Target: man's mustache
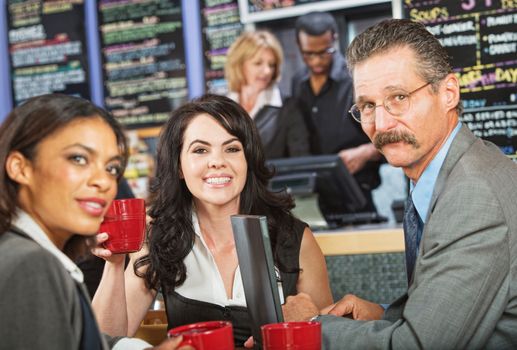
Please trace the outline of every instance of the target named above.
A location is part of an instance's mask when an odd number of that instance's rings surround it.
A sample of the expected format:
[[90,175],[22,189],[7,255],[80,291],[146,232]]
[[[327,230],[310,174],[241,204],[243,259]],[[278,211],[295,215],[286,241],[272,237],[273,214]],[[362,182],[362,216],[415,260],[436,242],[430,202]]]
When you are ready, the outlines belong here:
[[420,147],[420,146],[416,139],[414,135],[404,132],[398,132],[393,131],[389,132],[385,132],[379,133],[374,137],[373,145],[379,150],[384,146],[391,143],[404,142],[416,148]]

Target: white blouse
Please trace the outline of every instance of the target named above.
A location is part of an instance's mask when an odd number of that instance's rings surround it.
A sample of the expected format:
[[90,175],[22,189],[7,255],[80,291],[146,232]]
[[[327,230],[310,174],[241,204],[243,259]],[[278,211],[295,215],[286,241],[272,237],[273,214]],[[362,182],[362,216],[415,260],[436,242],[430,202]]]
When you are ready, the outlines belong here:
[[186,267],[187,274],[185,282],[180,286],[175,288],[175,291],[182,296],[187,298],[206,302],[222,306],[228,306],[233,305],[246,307],[246,303],[241,275],[239,266],[237,266],[234,277],[232,292],[232,298],[228,298],[222,278],[212,255],[201,234],[200,228],[197,216],[194,212],[192,219],[195,233],[195,242],[192,250],[184,260]]
[[[282,107],[282,100],[280,91],[277,85],[273,83],[273,85],[262,91],[258,94],[256,102],[249,114],[251,116],[252,120],[260,110],[266,105],[276,107]],[[232,91],[226,96],[238,103],[240,103],[240,95],[236,92]]]

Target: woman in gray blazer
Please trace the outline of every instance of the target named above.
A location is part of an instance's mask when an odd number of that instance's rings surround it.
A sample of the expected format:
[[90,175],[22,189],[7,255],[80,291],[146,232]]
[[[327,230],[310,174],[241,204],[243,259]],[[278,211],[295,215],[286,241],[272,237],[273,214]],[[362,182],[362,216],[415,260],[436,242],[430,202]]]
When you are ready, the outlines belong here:
[[[0,316],[0,339],[3,349],[108,349],[108,342],[115,349],[129,348],[129,342],[136,349],[148,348],[150,344],[134,339],[115,339],[101,336],[91,309],[89,296],[83,284],[83,275],[71,259],[97,233],[104,214],[116,194],[118,179],[122,176],[127,158],[127,145],[121,128],[111,115],[83,99],[62,95],[46,95],[30,99],[12,111],[0,127],[0,230]],[[176,339],[163,344],[162,349],[174,349],[180,340]]]

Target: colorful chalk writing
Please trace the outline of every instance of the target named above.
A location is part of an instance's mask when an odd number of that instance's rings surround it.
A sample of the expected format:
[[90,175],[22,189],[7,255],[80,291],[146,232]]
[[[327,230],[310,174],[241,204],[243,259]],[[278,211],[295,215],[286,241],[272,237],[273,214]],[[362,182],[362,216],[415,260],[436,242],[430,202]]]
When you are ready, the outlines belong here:
[[475,134],[496,143],[506,154],[515,155],[517,148],[517,0],[435,0],[431,1],[405,0],[403,4],[406,17],[424,23],[430,32],[438,38],[451,56],[455,72],[460,82],[462,99],[465,111],[461,119]]
[[98,0],[99,29],[101,40],[101,58],[103,67],[105,106],[129,129],[139,128],[163,124],[173,110],[186,101],[188,93],[187,88],[184,43],[182,29],[181,0]]
[[30,0],[26,1],[6,1],[7,12],[10,73],[14,104],[17,105],[31,97],[49,93],[62,93],[80,96],[89,99],[90,93],[86,47],[86,37],[84,25],[85,12],[83,0],[40,1]]
[[200,2],[200,7],[202,18],[202,41],[204,54],[205,76],[205,88],[207,92],[219,94],[227,94],[227,84],[224,78],[224,66],[226,62],[226,54],[229,47],[242,32],[243,26],[240,22],[237,0],[205,0]]

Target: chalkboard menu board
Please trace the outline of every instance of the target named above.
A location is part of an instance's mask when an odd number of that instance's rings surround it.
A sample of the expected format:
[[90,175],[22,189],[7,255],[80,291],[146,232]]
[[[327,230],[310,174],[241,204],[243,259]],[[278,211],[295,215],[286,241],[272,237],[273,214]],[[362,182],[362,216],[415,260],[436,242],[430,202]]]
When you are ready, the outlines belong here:
[[517,1],[493,0],[437,0],[431,1],[405,0],[404,5],[405,17],[424,23],[430,32],[436,36],[452,57],[454,69],[460,81],[462,98],[466,111],[460,119],[478,136],[487,139],[500,146],[506,154],[515,155],[517,147]]
[[255,0],[247,0],[248,4],[249,12],[251,13],[255,12],[271,10],[275,9],[291,7],[301,5],[318,2],[324,2],[329,0],[282,0],[278,1],[272,0],[273,1]]
[[85,18],[84,5],[82,0],[42,1],[29,0],[25,1],[7,1],[8,40],[11,82],[13,94],[14,106],[31,97],[54,92],[77,95],[90,100],[90,95],[84,22]]
[[101,41],[101,59],[103,71],[105,107],[113,113],[118,120],[128,128],[137,128],[160,125],[167,119],[171,111],[187,101],[187,88],[184,43],[182,29],[181,0],[130,0],[124,1],[98,0],[98,16]]
[[238,4],[236,0],[201,0],[200,3],[202,18],[202,40],[204,55],[205,77],[205,87],[207,92],[225,95],[227,91],[227,84],[224,78],[224,67],[226,60],[226,54],[229,47],[241,33],[243,28],[239,18]]

